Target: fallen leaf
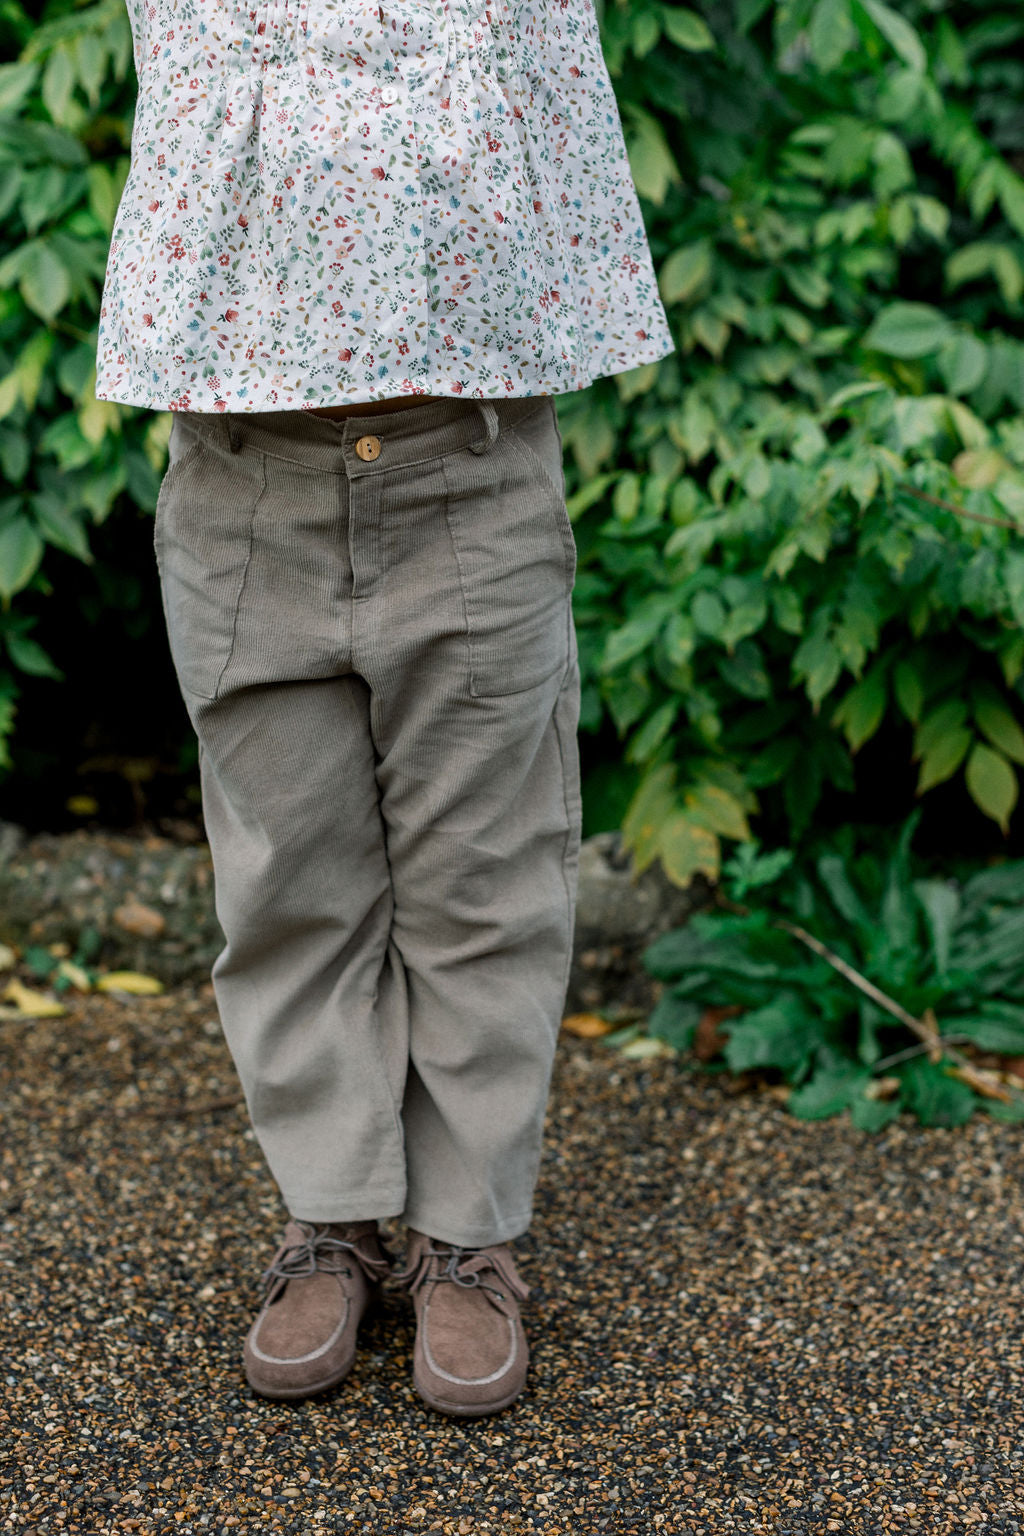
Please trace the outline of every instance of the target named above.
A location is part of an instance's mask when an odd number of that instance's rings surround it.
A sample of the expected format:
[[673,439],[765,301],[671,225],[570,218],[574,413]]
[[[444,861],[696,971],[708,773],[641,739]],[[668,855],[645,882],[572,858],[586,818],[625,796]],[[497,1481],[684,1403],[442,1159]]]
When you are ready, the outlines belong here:
[[651,1037],[639,1037],[623,1045],[620,1049],[620,1055],[630,1059],[649,1059],[675,1057],[676,1052],[668,1043]]
[[161,913],[135,900],[129,900],[117,908],[113,913],[114,921],[125,931],[142,938],[154,938],[162,935],[167,922]]
[[693,1042],[693,1053],[698,1060],[705,1062],[712,1060],[723,1050],[727,1042],[727,1038],[718,1027],[721,1022],[742,1012],[743,1008],[739,1005],[723,1005],[706,1007],[698,1023]]
[[92,988],[91,978],[83,968],[69,959],[62,959],[58,965],[56,974],[64,978],[77,990],[83,992],[89,992]]
[[4,999],[13,1003],[20,1016],[41,1018],[62,1016],[67,1012],[60,1003],[44,994],[31,990],[15,979],[10,982],[3,993]]
[[95,983],[95,990],[103,992],[122,992],[137,996],[157,995],[163,992],[163,984],[155,978],[141,973],[126,971],[108,973],[99,977]]
[[579,1013],[568,1016],[562,1020],[562,1029],[568,1033],[578,1038],[597,1038],[609,1033],[613,1030],[615,1026],[594,1013]]

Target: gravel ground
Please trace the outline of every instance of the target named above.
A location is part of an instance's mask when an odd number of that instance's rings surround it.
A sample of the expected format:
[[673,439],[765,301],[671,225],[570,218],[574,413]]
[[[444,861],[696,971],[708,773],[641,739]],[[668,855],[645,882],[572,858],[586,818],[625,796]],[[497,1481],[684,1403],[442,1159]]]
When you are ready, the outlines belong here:
[[566,1038],[559,1051],[535,1226],[516,1248],[533,1295],[524,1310],[534,1355],[527,1394],[502,1416],[466,1424],[433,1416],[410,1391],[411,1308],[393,1288],[365,1327],[355,1373],[328,1397],[290,1407],[254,1398],[240,1374],[239,1350],[283,1216],[249,1129],[207,986],[140,1001],[89,995],[64,1019],[0,1024],[5,1109],[2,1160],[4,1294],[0,1530],[73,1533],[270,1531],[316,1533],[670,1533],[674,1536],[1007,1532],[1024,1530],[1024,1422],[1020,1292],[1023,1152],[1019,1130],[979,1117],[959,1130],[923,1129],[907,1118],[871,1139],[842,1122],[797,1123],[764,1085],[693,1076],[674,1060],[622,1061],[597,1044]]

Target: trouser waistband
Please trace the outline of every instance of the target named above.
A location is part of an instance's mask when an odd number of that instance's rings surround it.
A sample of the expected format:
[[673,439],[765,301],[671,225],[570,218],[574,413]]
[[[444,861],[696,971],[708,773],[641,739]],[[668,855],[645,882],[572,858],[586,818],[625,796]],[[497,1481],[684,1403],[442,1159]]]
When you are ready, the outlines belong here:
[[[233,454],[246,447],[327,472],[345,473],[349,478],[385,473],[394,468],[432,461],[467,446],[480,454],[489,450],[504,427],[516,423],[545,407],[554,410],[552,395],[541,395],[484,401],[459,399],[427,400],[421,404],[390,411],[333,419],[307,411],[239,412],[222,414],[179,412],[174,417],[175,430],[216,440]],[[364,438],[377,439],[376,457],[365,459],[355,449]]]

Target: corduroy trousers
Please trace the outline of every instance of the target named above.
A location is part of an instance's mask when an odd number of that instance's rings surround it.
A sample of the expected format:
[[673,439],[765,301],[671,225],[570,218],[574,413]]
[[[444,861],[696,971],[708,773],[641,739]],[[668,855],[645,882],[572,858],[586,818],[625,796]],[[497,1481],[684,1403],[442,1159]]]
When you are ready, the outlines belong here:
[[319,1222],[393,1217],[446,1242],[478,1247],[511,1239],[529,1228],[551,1069],[571,958],[580,833],[578,753],[579,672],[571,608],[575,563],[554,401],[546,396],[481,402],[455,399],[333,420],[301,411],[175,415],[155,522],[155,544],[171,652],[186,708],[199,740],[203,812],[214,863],[216,911],[227,941],[212,970],[217,1004],[257,1139],[291,1216]]

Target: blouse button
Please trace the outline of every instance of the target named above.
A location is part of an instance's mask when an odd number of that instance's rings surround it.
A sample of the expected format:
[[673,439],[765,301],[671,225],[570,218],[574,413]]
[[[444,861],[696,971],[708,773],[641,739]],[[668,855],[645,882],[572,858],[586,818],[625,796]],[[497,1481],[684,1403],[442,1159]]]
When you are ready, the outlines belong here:
[[356,441],[355,446],[356,453],[363,461],[371,461],[376,459],[381,451],[381,445],[379,437],[371,435],[365,435]]

